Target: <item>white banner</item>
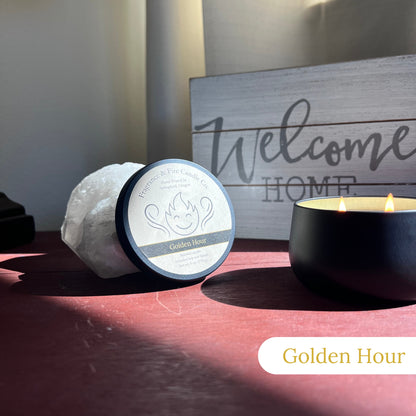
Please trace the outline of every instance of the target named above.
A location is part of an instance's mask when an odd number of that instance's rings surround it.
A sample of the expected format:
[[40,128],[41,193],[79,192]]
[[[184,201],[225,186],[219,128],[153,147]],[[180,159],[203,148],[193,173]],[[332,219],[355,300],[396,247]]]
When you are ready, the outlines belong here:
[[258,359],[261,366],[266,372],[273,374],[381,374],[416,374],[416,337],[274,337],[266,340],[258,350]]

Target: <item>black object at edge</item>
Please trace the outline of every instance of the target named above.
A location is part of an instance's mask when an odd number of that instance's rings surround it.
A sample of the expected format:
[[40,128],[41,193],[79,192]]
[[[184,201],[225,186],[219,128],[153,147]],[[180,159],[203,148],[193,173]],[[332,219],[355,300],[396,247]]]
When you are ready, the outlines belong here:
[[0,192],[0,250],[5,250],[19,246],[30,242],[34,239],[35,233],[35,226],[33,217],[29,215],[26,215],[24,207],[20,204],[9,199],[4,193]]

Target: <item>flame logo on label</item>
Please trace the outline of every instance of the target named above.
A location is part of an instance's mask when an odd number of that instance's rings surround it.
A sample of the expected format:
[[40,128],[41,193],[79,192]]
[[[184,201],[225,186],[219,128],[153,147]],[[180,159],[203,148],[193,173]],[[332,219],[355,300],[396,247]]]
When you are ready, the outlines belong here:
[[170,202],[169,207],[165,214],[166,221],[168,225],[172,231],[179,235],[186,236],[192,234],[197,228],[199,224],[199,213],[197,208],[189,200],[186,204],[180,192],[174,197],[172,204]]
[[153,228],[161,231],[169,236],[173,233],[180,236],[188,236],[195,232],[199,227],[203,232],[207,223],[211,220],[214,215],[213,204],[210,198],[205,196],[200,199],[199,208],[189,200],[185,202],[180,191],[173,198],[164,214],[156,204],[148,204],[145,208],[144,213],[149,225]]

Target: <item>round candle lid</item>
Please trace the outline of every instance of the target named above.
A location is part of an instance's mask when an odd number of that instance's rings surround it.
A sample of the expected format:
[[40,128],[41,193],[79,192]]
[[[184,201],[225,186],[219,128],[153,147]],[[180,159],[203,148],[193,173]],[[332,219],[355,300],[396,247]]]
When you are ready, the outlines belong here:
[[142,270],[149,270],[159,275],[178,280],[193,280],[205,277],[221,265],[230,251],[235,236],[235,218],[230,198],[221,184],[210,172],[195,163],[178,159],[168,159],[156,162],[146,166],[133,175],[124,186],[118,198],[116,210],[116,225],[118,237],[123,248],[130,260]]

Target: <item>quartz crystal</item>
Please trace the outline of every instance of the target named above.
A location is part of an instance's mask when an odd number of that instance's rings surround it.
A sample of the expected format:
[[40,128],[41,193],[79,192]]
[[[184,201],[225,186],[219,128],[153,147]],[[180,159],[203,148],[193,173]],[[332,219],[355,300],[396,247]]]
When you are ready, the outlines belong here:
[[137,272],[138,268],[130,261],[124,252],[118,240],[115,223],[115,211],[118,197],[122,188],[129,178],[145,165],[134,163],[125,163],[121,165],[115,164],[104,167],[84,178],[75,188],[72,192],[68,203],[65,218],[61,230],[62,239],[81,259],[89,267],[99,276],[103,278],[109,278]]

